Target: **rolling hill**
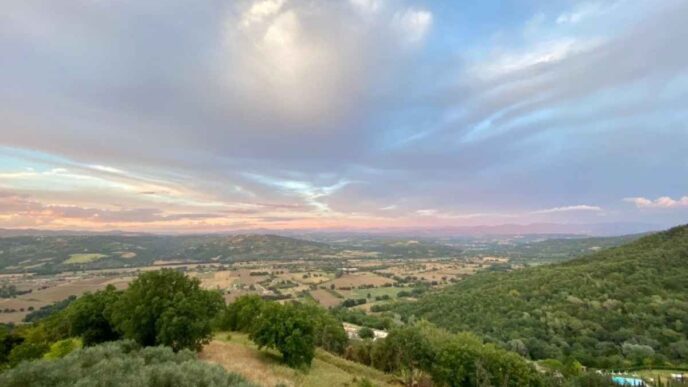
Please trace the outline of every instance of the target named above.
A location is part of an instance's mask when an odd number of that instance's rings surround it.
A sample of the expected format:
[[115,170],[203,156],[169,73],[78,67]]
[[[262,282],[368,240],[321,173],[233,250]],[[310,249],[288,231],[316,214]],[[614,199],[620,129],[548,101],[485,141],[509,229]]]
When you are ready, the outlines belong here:
[[429,241],[398,240],[371,244],[354,244],[330,243],[266,234],[216,235],[114,235],[30,235],[0,238],[0,272],[31,272],[48,273],[78,269],[99,269],[146,266],[160,260],[193,263],[250,261],[261,260],[310,260],[352,258],[406,258],[455,257],[460,255],[461,249]]
[[150,235],[64,235],[60,236],[29,236],[0,238],[0,269],[7,272],[18,271],[39,271],[46,272],[87,268],[92,269],[142,266],[151,264],[157,260],[172,260],[188,262],[228,262],[246,260],[275,259],[311,259],[333,254],[339,250],[326,244],[272,235],[245,235],[229,236],[207,235],[160,236]]
[[484,273],[470,277],[446,289],[429,293],[417,302],[400,304],[393,308],[405,317],[424,318],[453,331],[472,331],[534,359],[555,358],[563,361],[574,359],[586,365],[604,368],[667,363],[684,364],[688,362],[688,226],[682,226],[641,238],[634,242],[559,264],[546,265],[504,273]]

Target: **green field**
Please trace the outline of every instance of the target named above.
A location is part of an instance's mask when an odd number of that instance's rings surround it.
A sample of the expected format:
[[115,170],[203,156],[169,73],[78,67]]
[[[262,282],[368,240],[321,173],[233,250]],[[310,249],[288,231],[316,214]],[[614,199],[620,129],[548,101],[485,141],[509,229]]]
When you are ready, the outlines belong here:
[[80,254],[71,254],[69,259],[64,262],[64,264],[80,264],[93,262],[101,259],[107,257],[107,255],[96,253],[82,253]]

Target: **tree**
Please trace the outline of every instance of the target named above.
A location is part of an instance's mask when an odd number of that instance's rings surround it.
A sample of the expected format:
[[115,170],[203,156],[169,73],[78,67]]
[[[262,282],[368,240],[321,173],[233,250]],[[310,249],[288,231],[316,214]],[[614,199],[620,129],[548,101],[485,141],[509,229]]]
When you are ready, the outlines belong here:
[[211,321],[223,307],[223,298],[218,292],[202,290],[198,279],[188,277],[182,273],[169,269],[144,273],[134,280],[113,305],[111,313],[114,326],[127,337],[144,346],[166,345],[177,351],[184,348],[199,350],[203,344],[208,342],[212,334]]
[[373,350],[372,361],[375,367],[387,371],[401,371],[406,377],[406,386],[412,386],[414,382],[414,377],[418,371],[429,371],[432,364],[434,353],[432,346],[428,338],[423,335],[418,326],[410,325],[392,330],[387,337],[376,345]]
[[257,295],[246,295],[239,297],[232,303],[227,306],[219,321],[219,328],[221,329],[234,331],[249,332],[254,325],[255,321],[258,317],[260,315],[261,309],[266,302]]
[[292,304],[281,305],[270,301],[263,307],[260,315],[256,322],[255,326],[249,337],[261,348],[275,348],[282,354],[284,362],[291,367],[309,366],[314,356],[315,345],[314,340],[314,322],[304,309]]
[[338,354],[342,354],[344,351],[348,342],[348,337],[340,321],[327,311],[321,307],[314,305],[300,304],[294,304],[294,307],[302,309],[302,312],[309,316],[313,322],[314,328],[314,342],[315,346],[320,347],[330,352]]
[[92,293],[86,293],[68,306],[64,313],[69,323],[70,331],[70,335],[81,337],[85,346],[89,346],[108,341],[118,340],[121,336],[112,324],[110,315],[112,306],[116,303],[122,293],[117,291],[114,286],[108,285],[106,289]]

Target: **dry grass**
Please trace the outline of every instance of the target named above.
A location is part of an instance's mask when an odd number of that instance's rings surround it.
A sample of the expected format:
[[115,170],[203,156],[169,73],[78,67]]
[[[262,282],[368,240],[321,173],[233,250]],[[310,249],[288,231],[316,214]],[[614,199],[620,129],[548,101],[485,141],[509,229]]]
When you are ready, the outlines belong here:
[[323,284],[324,285],[328,286],[333,283],[335,284],[336,288],[346,287],[357,288],[358,286],[365,285],[381,286],[385,284],[390,284],[394,282],[393,280],[370,272],[360,272],[358,273],[348,274]]
[[280,383],[287,386],[303,387],[338,386],[356,386],[356,381],[366,378],[373,382],[375,386],[389,386],[398,385],[396,380],[391,376],[371,368],[351,362],[320,350],[316,350],[316,356],[309,370],[294,370],[283,365],[280,357],[275,351],[259,350],[244,334],[232,333],[231,341],[225,340],[226,334],[217,334],[217,339],[208,344],[198,356],[203,360],[219,364],[229,371],[238,373],[255,383],[265,386],[274,386]]
[[327,308],[335,306],[340,304],[344,300],[335,296],[330,292],[326,290],[322,289],[318,289],[316,290],[310,291],[311,296],[315,299],[318,303]]
[[200,279],[204,288],[209,289],[226,289],[230,287],[239,280],[231,271],[217,271],[219,272],[203,273],[190,273],[188,274],[196,277]]
[[279,363],[279,359],[277,355],[259,351],[251,346],[232,342],[223,342],[215,340],[205,346],[199,357],[204,360],[219,364],[229,371],[238,373],[255,383],[265,386],[274,386],[281,384],[292,386],[296,385],[292,382],[293,375],[284,375],[283,367]]

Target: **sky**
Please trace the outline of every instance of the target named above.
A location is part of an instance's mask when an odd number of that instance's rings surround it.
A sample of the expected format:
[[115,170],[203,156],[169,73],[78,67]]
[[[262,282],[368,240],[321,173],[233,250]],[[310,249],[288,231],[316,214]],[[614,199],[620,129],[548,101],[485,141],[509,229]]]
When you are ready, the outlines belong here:
[[485,1],[361,0],[322,1],[292,0],[219,1],[151,0],[0,0],[0,228],[23,228],[173,232],[216,232],[243,229],[321,229],[420,228],[533,223],[644,223],[665,227],[688,222],[688,4],[685,0],[553,0]]

